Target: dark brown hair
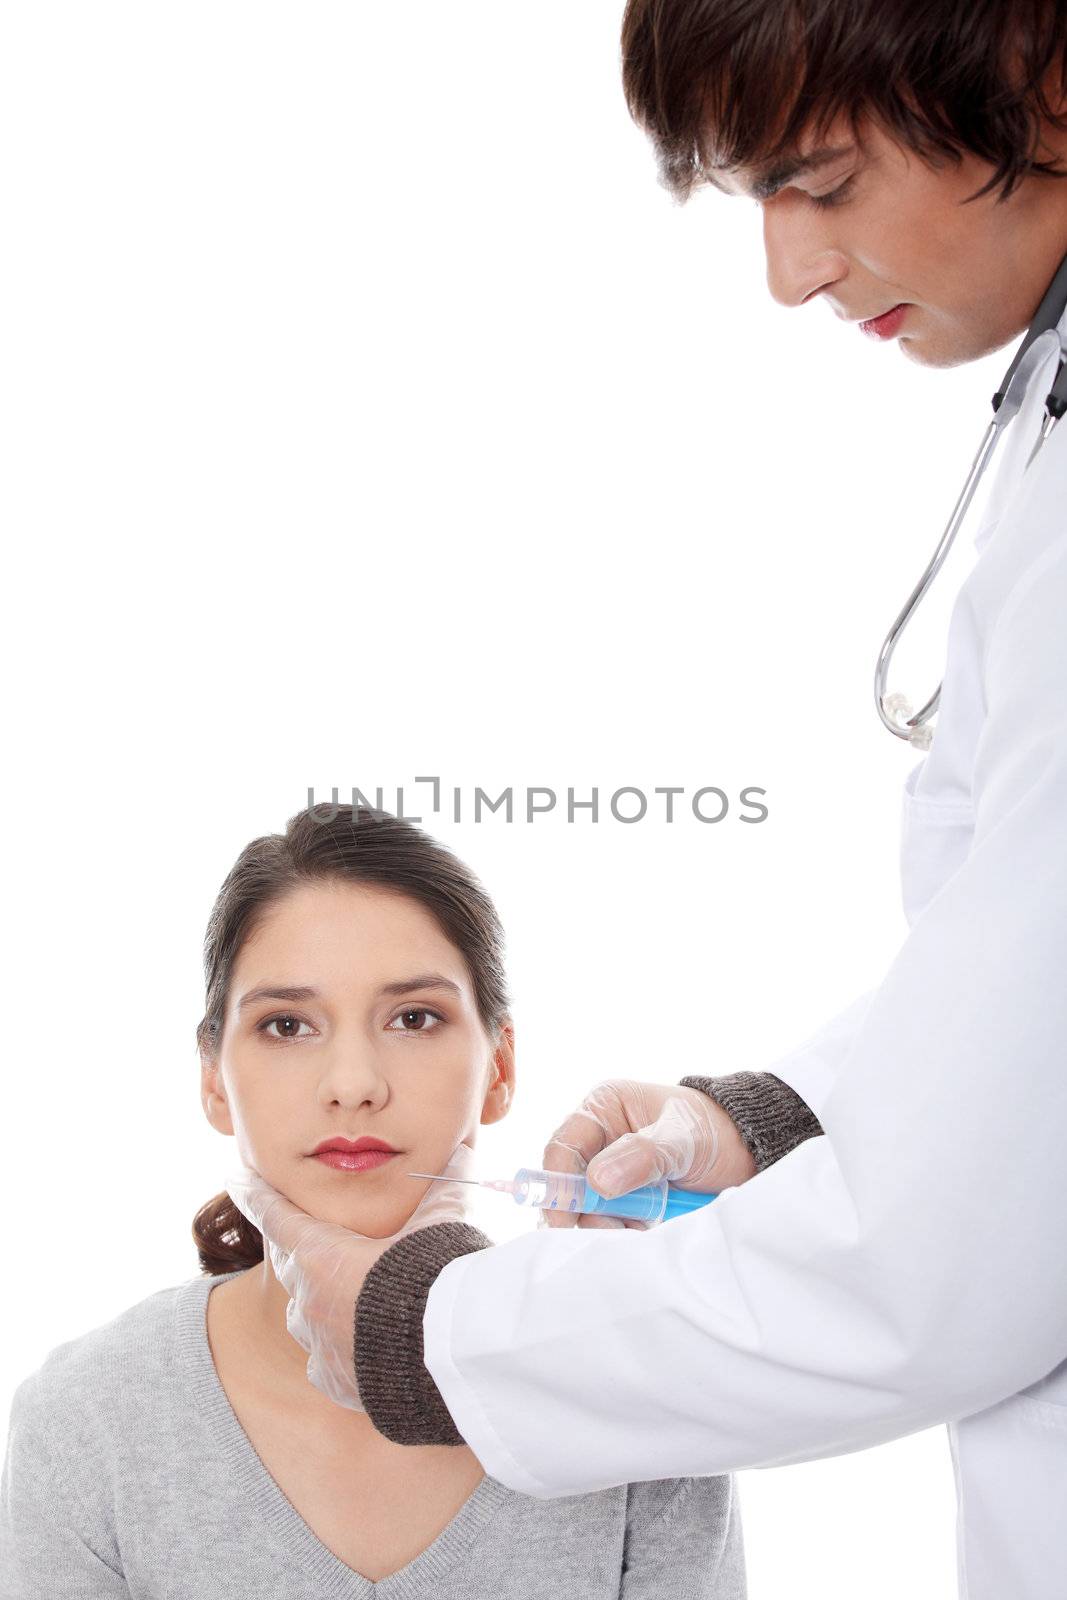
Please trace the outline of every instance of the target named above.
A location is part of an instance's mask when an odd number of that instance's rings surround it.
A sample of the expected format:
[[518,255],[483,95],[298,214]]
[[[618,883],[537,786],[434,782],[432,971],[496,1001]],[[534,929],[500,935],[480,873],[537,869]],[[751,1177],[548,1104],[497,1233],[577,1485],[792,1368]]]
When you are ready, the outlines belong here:
[[[222,885],[209,918],[204,945],[205,1013],[196,1030],[197,1045],[206,1058],[216,1057],[222,1035],[232,971],[240,951],[269,908],[302,884],[334,880],[374,885],[404,893],[427,909],[464,959],[470,972],[479,1018],[494,1041],[510,1010],[503,962],[504,936],[495,908],[477,878],[447,848],[407,820],[367,807],[317,805],[290,818],[284,833],[253,839],[243,850]],[[214,1275],[251,1267],[263,1260],[263,1237],[223,1191],[199,1209],[191,1227],[203,1273]]]
[[971,199],[999,187],[1004,200],[1028,172],[1067,177],[1054,163],[1035,160],[1043,117],[1062,127],[1062,114],[1045,99],[1053,70],[1057,103],[1067,82],[1067,3],[1063,0],[628,0],[622,27],[623,85],[632,117],[653,139],[663,185],[681,202],[705,180],[709,169],[768,164],[795,153],[800,135],[809,129],[821,137],[837,115],[844,115],[856,135],[862,118],[871,117],[895,139],[934,165],[941,156],[959,161],[965,151],[994,166],[993,176]]

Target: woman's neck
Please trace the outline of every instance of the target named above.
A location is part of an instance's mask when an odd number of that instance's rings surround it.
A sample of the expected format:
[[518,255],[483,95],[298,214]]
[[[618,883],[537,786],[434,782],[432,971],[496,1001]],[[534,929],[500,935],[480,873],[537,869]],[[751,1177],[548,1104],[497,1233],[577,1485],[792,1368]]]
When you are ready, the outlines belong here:
[[212,1293],[208,1302],[220,1332],[245,1363],[271,1398],[304,1411],[320,1411],[325,1420],[340,1423],[343,1417],[374,1431],[366,1414],[339,1406],[311,1384],[307,1375],[308,1353],[289,1332],[285,1317],[290,1295],[278,1279],[268,1258],[218,1287]]
[[244,1292],[239,1298],[248,1329],[263,1354],[278,1370],[306,1384],[308,1353],[289,1332],[286,1321],[286,1312],[290,1296],[275,1274],[268,1255],[260,1263],[234,1282],[241,1283]]
[[207,1336],[219,1378],[238,1418],[252,1438],[284,1439],[289,1453],[293,1438],[309,1441],[310,1459],[332,1451],[351,1463],[376,1464],[389,1478],[397,1469],[465,1485],[469,1495],[485,1474],[469,1445],[401,1446],[380,1435],[366,1413],[336,1404],[308,1381],[308,1354],[288,1331],[285,1314],[290,1296],[274,1274],[268,1260],[216,1286],[207,1298]]

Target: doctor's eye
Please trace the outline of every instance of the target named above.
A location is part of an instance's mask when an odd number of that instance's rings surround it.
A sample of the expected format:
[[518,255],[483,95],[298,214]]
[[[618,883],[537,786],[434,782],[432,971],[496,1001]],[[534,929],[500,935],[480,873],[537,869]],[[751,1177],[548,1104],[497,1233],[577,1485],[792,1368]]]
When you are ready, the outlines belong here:
[[[438,1013],[425,1007],[409,1007],[400,1012],[390,1023],[386,1031],[427,1032],[435,1031],[437,1023],[443,1023],[446,1019]],[[429,1028],[424,1025],[427,1018],[436,1019]],[[400,1027],[395,1026],[399,1023]]]
[[[257,1024],[256,1031],[262,1034],[273,1042],[283,1042],[301,1037],[296,1031],[288,1031],[291,1024],[295,1028],[308,1028],[310,1033],[314,1031],[308,1024],[290,1014],[282,1014],[265,1019]],[[278,1034],[269,1031],[277,1024],[281,1030]]]
[[809,195],[808,197],[816,207],[831,207],[841,203],[849,197],[854,185],[854,177],[849,177],[835,189],[823,195]]

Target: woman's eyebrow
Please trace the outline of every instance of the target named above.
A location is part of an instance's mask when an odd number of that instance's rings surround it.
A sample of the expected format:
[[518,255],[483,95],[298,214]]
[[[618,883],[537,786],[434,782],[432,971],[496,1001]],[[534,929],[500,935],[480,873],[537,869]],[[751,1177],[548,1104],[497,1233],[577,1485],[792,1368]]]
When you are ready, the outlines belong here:
[[269,984],[255,987],[244,994],[239,1001],[236,1009],[239,1011],[263,1000],[300,1001],[319,997],[317,989],[307,986],[286,986]]
[[[264,1000],[296,1002],[320,998],[319,991],[309,986],[290,986],[267,984],[255,987],[243,995],[236,1006],[238,1011]],[[457,984],[438,973],[426,973],[394,981],[380,986],[379,993],[385,995],[398,995],[421,989],[442,989],[450,991],[460,998],[462,992]]]
[[381,986],[379,993],[384,994],[403,994],[418,989],[444,989],[453,992],[457,997],[461,997],[461,990],[457,984],[438,973],[427,973],[389,983]]

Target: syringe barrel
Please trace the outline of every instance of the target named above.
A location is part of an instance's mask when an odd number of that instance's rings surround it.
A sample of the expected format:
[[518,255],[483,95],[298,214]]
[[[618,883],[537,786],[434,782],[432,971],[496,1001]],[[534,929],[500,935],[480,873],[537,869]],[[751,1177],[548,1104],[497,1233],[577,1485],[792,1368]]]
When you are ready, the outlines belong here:
[[616,1197],[608,1198],[599,1194],[587,1181],[584,1174],[562,1173],[537,1169],[520,1169],[515,1175],[513,1196],[517,1204],[533,1206],[540,1209],[620,1217],[655,1224],[663,1220],[667,1208],[668,1186],[666,1180],[640,1187]]

